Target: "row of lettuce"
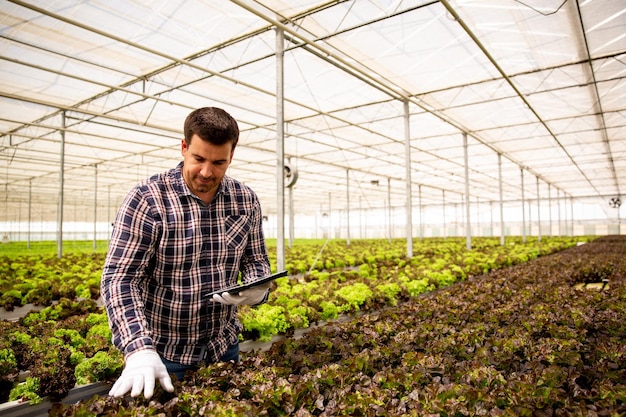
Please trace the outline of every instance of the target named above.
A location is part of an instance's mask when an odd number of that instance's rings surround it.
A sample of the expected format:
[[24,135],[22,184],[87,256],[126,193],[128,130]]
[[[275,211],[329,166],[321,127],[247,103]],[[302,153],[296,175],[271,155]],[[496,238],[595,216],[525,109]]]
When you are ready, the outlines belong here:
[[[348,267],[386,265],[390,264],[402,268],[407,264],[420,267],[427,272],[435,272],[444,270],[458,278],[483,273],[492,269],[525,261],[540,255],[557,251],[577,243],[592,240],[593,236],[544,238],[540,241],[533,239],[524,242],[519,238],[511,237],[503,247],[497,238],[474,238],[472,251],[465,250],[465,240],[460,238],[436,238],[414,241],[413,257],[410,261],[406,260],[406,240],[353,240],[349,246],[344,240],[300,242],[286,250],[286,268],[291,275],[309,275],[317,272],[342,270]],[[22,254],[0,255],[0,306],[7,310],[29,304],[46,306],[63,298],[95,299],[99,297],[101,273],[105,254],[104,249],[94,253],[74,252],[66,253],[60,259],[52,249],[48,254]],[[275,266],[275,244],[269,247],[271,262]]]
[[[279,334],[289,334],[295,330],[347,315],[390,307],[461,280],[559,251],[594,238],[590,237],[556,237],[524,242],[517,240],[503,246],[495,239],[475,239],[472,250],[467,250],[463,239],[433,239],[416,242],[412,259],[407,259],[405,241],[368,240],[354,241],[349,245],[342,241],[334,241],[295,245],[287,250],[287,266],[291,275],[278,280],[267,304],[253,308],[241,307],[240,318],[244,326],[243,339],[266,341]],[[98,303],[100,272],[103,260],[102,254],[74,254],[58,259],[54,255],[14,257],[2,263],[1,300],[7,309],[28,303],[45,305],[41,310],[31,312],[19,320],[0,322],[0,401],[27,399],[37,403],[42,397],[61,398],[74,386],[110,379],[121,371],[123,359],[110,342],[110,334],[105,313]]]
[[[405,241],[395,241],[390,244],[385,241],[360,241],[348,248],[343,242],[334,242],[326,247],[327,254],[323,258],[304,247],[291,248],[292,260],[286,264],[292,276],[279,279],[268,303],[255,308],[241,308],[240,318],[244,327],[244,337],[264,341],[270,340],[273,335],[308,327],[312,323],[336,319],[343,314],[353,314],[363,310],[375,310],[385,306],[392,306],[417,296],[493,270],[511,266],[591,240],[587,238],[558,237],[523,243],[521,239],[512,241],[507,245],[500,245],[497,239],[478,239],[474,241],[472,250],[467,250],[465,239],[434,239],[420,242],[414,246],[413,257],[407,260]],[[323,260],[314,263],[316,255]]]

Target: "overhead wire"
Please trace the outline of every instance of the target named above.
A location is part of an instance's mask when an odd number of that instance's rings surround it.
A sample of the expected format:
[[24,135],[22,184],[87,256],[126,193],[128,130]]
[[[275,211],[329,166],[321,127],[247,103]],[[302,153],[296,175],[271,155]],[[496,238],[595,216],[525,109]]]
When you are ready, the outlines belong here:
[[520,0],[514,0],[515,2],[520,4],[526,7],[543,16],[549,16],[555,14],[560,11],[561,8],[566,4],[568,0],[563,0],[563,1],[555,10],[548,12],[543,12],[536,8],[528,4],[527,4]]

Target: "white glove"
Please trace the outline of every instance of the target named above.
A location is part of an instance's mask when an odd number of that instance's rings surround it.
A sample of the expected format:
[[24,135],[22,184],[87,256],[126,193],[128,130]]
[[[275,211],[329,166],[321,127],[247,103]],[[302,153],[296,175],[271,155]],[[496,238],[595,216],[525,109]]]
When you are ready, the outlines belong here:
[[241,291],[237,294],[233,294],[226,292],[213,295],[212,300],[225,305],[233,305],[237,306],[242,305],[256,305],[261,303],[265,298],[271,284],[267,283],[268,284],[258,285],[248,289]]
[[127,393],[132,387],[131,397],[136,397],[143,391],[145,399],[150,399],[153,394],[155,386],[155,380],[158,378],[163,389],[169,392],[173,392],[174,388],[166,368],[157,352],[153,350],[150,349],[146,350],[141,350],[131,354],[126,360],[125,368],[122,373],[109,392],[109,396],[120,397]]

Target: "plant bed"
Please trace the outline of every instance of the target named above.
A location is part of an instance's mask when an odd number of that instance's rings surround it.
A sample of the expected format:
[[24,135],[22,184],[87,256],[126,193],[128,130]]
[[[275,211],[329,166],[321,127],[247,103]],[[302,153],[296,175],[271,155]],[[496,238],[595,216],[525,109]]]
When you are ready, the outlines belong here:
[[104,253],[69,253],[60,258],[51,254],[14,256],[0,256],[0,306],[7,311],[29,304],[37,306],[46,306],[63,298],[76,298],[97,299],[100,291],[99,287],[104,259]]
[[[44,397],[49,397],[53,400],[63,399],[76,384],[82,385],[98,381],[117,372],[123,365],[123,358],[110,343],[111,335],[106,315],[95,300],[75,300],[63,299],[38,311],[32,311],[17,321],[0,320],[0,332],[3,336],[0,340],[0,402],[19,399],[31,401],[34,405]],[[17,385],[18,379],[24,381]]]
[[[286,338],[274,343],[267,351],[242,354],[240,364],[215,364],[189,374],[185,380],[175,382],[176,390],[172,395],[159,389],[149,402],[141,398],[96,396],[76,404],[54,404],[50,416],[160,415],[183,416],[207,415],[216,416],[329,416],[334,415],[371,416],[474,416],[620,416],[626,413],[626,249],[626,237],[610,236],[558,253],[478,276],[401,303],[342,322],[333,322],[315,328],[298,338]],[[607,280],[610,284],[601,291],[577,287],[582,282],[592,282]]]
[[[550,237],[538,242],[532,239],[525,243],[519,237],[510,237],[506,246],[501,246],[496,238],[474,238],[473,250],[467,252],[465,240],[461,238],[430,238],[414,242],[414,257],[410,261],[406,259],[406,240],[397,239],[390,242],[386,240],[354,240],[349,246],[343,241],[335,240],[322,243],[302,243],[286,250],[286,266],[292,276],[303,275],[306,280],[315,280],[331,272],[333,278],[347,270],[357,268],[364,277],[378,275],[379,269],[384,273],[390,269],[403,270],[408,274],[428,274],[433,282],[483,273],[495,268],[511,265],[570,247],[578,242],[590,240],[592,237]],[[79,298],[97,300],[99,296],[101,275],[105,253],[67,253],[60,259],[54,254],[4,254],[0,251],[0,309],[9,312],[27,305],[33,305],[37,307],[48,306],[64,298],[71,299]],[[275,246],[269,246],[269,254],[272,265],[276,265]],[[455,264],[455,271],[448,268],[450,264]],[[360,270],[365,266],[369,268],[364,271]]]
[[[415,244],[413,258],[407,259],[405,255],[405,242],[395,241],[391,244],[386,241],[360,241],[350,247],[334,242],[325,249],[325,263],[330,269],[319,270],[312,267],[318,264],[313,262],[308,272],[298,275],[299,279],[281,278],[276,281],[278,285],[272,292],[268,303],[257,308],[241,307],[240,318],[244,327],[243,338],[250,339],[268,340],[276,334],[289,334],[297,329],[305,328],[317,322],[336,319],[339,315],[373,311],[409,300],[422,294],[492,270],[507,267],[568,248],[586,240],[585,238],[557,237],[523,243],[519,238],[502,247],[496,239],[485,238],[475,240],[474,249],[467,251],[465,240],[458,238],[425,240]],[[355,248],[361,251],[357,266],[346,266],[349,262],[340,261],[342,255],[349,260],[353,258]],[[303,248],[294,248],[294,252],[304,256]]]
[[[322,256],[317,256],[330,270],[314,270],[315,260],[310,264],[310,273],[299,274],[300,279],[284,278],[272,293],[268,303],[258,308],[242,308],[239,315],[245,327],[242,339],[268,341],[278,334],[290,336],[297,332],[339,317],[345,318],[395,305],[435,289],[444,287],[478,273],[516,264],[572,246],[583,238],[558,237],[523,244],[512,239],[507,246],[500,246],[495,239],[477,239],[474,250],[466,251],[464,239],[428,239],[415,245],[415,257],[409,261],[401,256],[405,249],[403,241],[359,241],[352,246],[331,242]],[[47,299],[48,306],[40,305],[16,322],[1,322],[3,337],[0,341],[0,398],[28,400],[34,404],[49,396],[53,401],[63,398],[73,386],[114,379],[122,369],[122,357],[109,342],[110,334],[102,307],[92,299]],[[15,288],[32,288],[32,283],[23,277],[37,275],[38,288],[45,288],[43,277],[39,272],[35,274],[26,266],[41,264],[28,256],[24,266],[17,261],[11,262],[11,269],[20,271]],[[69,273],[58,266],[72,264],[50,260],[45,263],[55,267],[49,272],[55,277]],[[343,266],[351,263],[355,251],[360,252],[360,266]],[[17,378],[25,372],[28,376],[23,384],[16,386]],[[81,262],[83,269],[95,270],[93,263]],[[56,277],[49,282],[51,287],[60,283]],[[290,254],[303,254],[302,247]],[[314,245],[308,247],[314,254],[318,248]]]
[[[0,415],[3,417],[43,417],[48,416],[50,410],[53,406],[54,402],[45,397],[42,401],[34,405],[29,402],[14,401],[0,404]],[[67,396],[60,401],[65,404],[72,404],[92,398],[95,394],[103,396],[107,394],[112,385],[100,382],[75,387],[70,390]]]

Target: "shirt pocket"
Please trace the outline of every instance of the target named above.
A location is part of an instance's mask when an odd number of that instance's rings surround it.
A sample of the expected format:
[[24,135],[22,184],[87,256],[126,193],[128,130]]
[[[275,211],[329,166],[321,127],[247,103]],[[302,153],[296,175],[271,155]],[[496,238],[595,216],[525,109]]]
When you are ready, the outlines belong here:
[[231,215],[226,217],[224,224],[225,228],[224,232],[226,239],[226,244],[229,258],[236,257],[236,264],[242,255],[247,244],[251,227],[250,222],[250,215]]

